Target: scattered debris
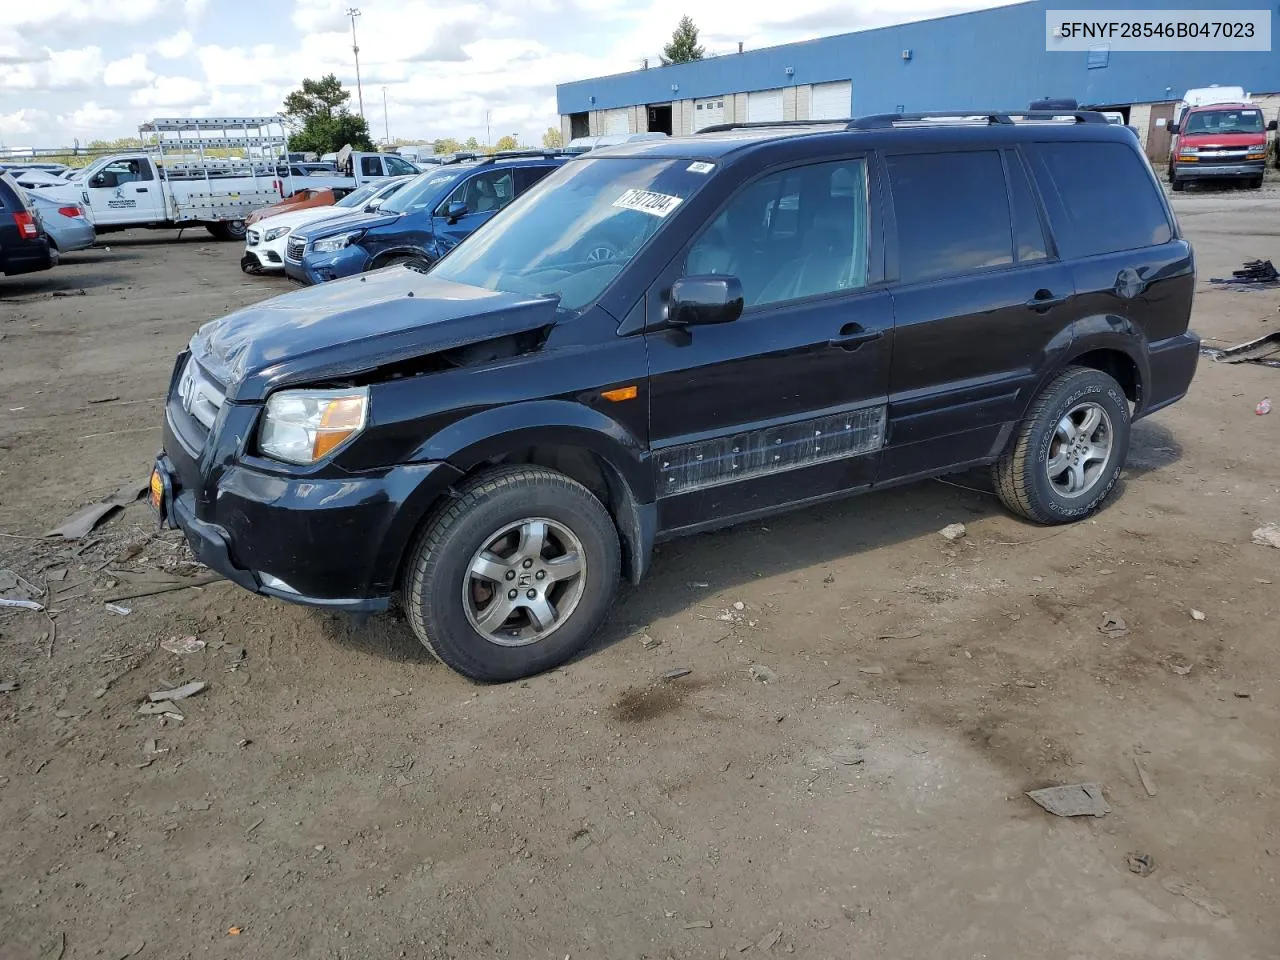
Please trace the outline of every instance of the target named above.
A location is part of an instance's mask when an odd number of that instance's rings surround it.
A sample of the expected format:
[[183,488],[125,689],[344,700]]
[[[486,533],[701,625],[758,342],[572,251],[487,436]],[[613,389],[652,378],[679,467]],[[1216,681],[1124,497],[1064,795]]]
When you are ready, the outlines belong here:
[[206,689],[208,685],[205,681],[193,681],[180,687],[164,691],[159,691],[149,694],[149,700],[153,703],[159,703],[169,701],[175,701],[187,698],[199,693]]
[[1018,679],[1014,681],[1017,686],[1029,689],[1039,689],[1039,683],[1035,681]]
[[753,679],[766,684],[778,682],[778,676],[775,671],[768,667],[760,664],[756,664],[749,667],[748,672]]
[[949,541],[953,542],[967,536],[967,531],[963,523],[954,523],[942,528],[939,532],[940,535]]
[[259,827],[265,822],[263,818],[259,818],[246,829],[246,834],[251,833]]
[[1235,691],[1233,695],[1237,698],[1242,699],[1247,699],[1251,698],[1251,694],[1247,692]]
[[113,603],[107,603],[105,606],[106,610],[112,613],[122,616],[127,616],[131,614],[131,608],[126,607]]
[[1100,817],[1109,812],[1110,808],[1106,802],[1099,784],[1089,783],[1071,785],[1051,787],[1027,792],[1026,795],[1049,813],[1062,817],[1070,817],[1086,815]]
[[1269,524],[1253,531],[1251,539],[1254,544],[1273,547],[1274,548],[1280,549],[1280,525],[1274,524]]
[[170,637],[160,643],[161,648],[175,655],[183,655],[197,652],[205,648],[206,642],[194,636],[181,637],[183,638]]
[[1142,877],[1150,876],[1155,870],[1155,866],[1153,858],[1148,854],[1133,852],[1126,855],[1126,864],[1130,872],[1134,873]]
[[709,584],[705,582],[692,581],[688,583],[689,588],[700,589],[704,589],[709,587]]
[[639,636],[639,640],[644,650],[653,649],[661,645],[661,641],[646,634],[642,634]]
[[683,667],[670,669],[661,675],[661,679],[665,681],[671,681],[688,675],[692,673],[691,668]]
[[1154,784],[1149,774],[1139,760],[1135,757],[1134,762],[1139,778],[1146,793],[1149,798],[1154,798],[1157,794]]
[[1241,269],[1233,270],[1230,278],[1211,278],[1208,282],[1216,284],[1251,284],[1270,285],[1280,282],[1280,274],[1270,260],[1252,260],[1243,262]]
[[876,676],[882,675],[886,672],[883,666],[875,665],[876,666],[859,667],[859,672],[864,674]]
[[1206,617],[1205,613],[1196,609],[1191,609],[1190,614],[1193,620],[1198,621],[1204,621]]
[[1103,620],[1098,628],[1100,632],[1110,637],[1118,637],[1123,636],[1128,633],[1128,627],[1126,622],[1120,616],[1104,613]]
[[741,612],[741,611],[745,610],[745,604],[741,601],[737,601],[732,605],[734,610]]
[[1194,667],[1190,664],[1170,664],[1170,670],[1177,675],[1182,676],[1188,676]]
[[1260,416],[1269,414],[1272,408],[1272,404],[1269,398],[1263,398],[1255,407],[1255,414]]
[[0,598],[0,606],[24,609],[39,612],[45,610],[44,606],[34,601],[27,600]]
[[242,934],[244,928],[237,926],[229,927],[227,932],[229,936],[238,936]]
[[1225,906],[1219,901],[1211,897],[1205,889],[1193,881],[1179,876],[1169,876],[1161,881],[1161,886],[1168,892],[1177,896],[1181,896],[1205,910],[1211,916],[1216,919],[1222,919],[1228,917],[1228,912]]
[[684,924],[684,929],[688,930],[695,929],[713,929],[713,922],[709,920],[701,920],[699,921],[692,921]]
[[142,553],[145,546],[145,542],[134,542],[127,545],[121,549],[115,558],[115,563],[125,563],[133,559]]
[[60,525],[46,533],[45,537],[59,537],[70,540],[80,540],[89,533],[111,514],[140,498],[147,490],[147,485],[131,485],[122,488],[106,500],[84,507],[68,518]]
[[107,395],[105,396],[88,399],[87,403],[91,405],[113,402],[120,399],[119,395]]
[[139,713],[145,715],[164,716],[179,720],[183,720],[184,718],[175,705],[170,701],[163,701],[159,702],[149,702],[141,704],[139,708]]
[[221,575],[211,575],[182,583],[172,583],[146,590],[120,595],[112,598],[112,601],[135,599],[193,588],[197,588],[225,580]]
[[851,766],[863,764],[865,758],[861,751],[851,748],[834,751],[830,755],[830,759],[837,764]]
[[237,746],[241,748],[247,747],[253,743],[253,740],[248,738],[242,738],[237,742]]
[[11,681],[4,681],[0,682],[0,693],[6,693],[13,692],[19,689],[20,685],[19,681],[13,680]]
[[755,946],[762,951],[767,951],[771,949],[780,941],[783,932],[781,928],[778,928],[759,941]]

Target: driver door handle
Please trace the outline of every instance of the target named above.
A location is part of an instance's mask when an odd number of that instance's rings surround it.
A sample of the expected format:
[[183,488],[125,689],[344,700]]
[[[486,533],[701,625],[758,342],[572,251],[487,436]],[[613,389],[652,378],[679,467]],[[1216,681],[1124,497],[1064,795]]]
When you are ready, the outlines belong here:
[[882,330],[866,330],[860,325],[856,323],[847,323],[841,327],[839,335],[828,341],[828,346],[849,351],[855,350],[864,343],[870,342],[879,339],[884,335]]
[[1047,289],[1039,289],[1034,296],[1024,304],[1028,307],[1037,310],[1044,310],[1065,303],[1069,298],[1067,295],[1057,296]]
[[137,193],[143,193],[148,192],[148,188],[144,187],[137,187],[139,188],[135,188]]

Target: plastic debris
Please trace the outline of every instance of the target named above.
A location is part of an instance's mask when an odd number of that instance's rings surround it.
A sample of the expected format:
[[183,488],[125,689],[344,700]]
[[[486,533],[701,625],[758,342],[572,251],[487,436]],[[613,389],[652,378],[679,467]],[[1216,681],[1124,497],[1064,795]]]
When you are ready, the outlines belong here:
[[171,701],[163,701],[159,702],[151,702],[140,704],[139,713],[143,715],[166,716],[180,720],[184,719],[182,715]]
[[1190,609],[1190,615],[1194,621],[1204,621],[1206,617],[1205,613],[1196,609]]
[[1149,798],[1154,798],[1157,794],[1156,789],[1150,775],[1139,760],[1135,757],[1134,762],[1139,778],[1146,793]]
[[1143,877],[1149,876],[1155,869],[1154,859],[1148,854],[1132,852],[1126,855],[1126,865],[1131,872]]
[[0,693],[7,693],[17,691],[20,685],[18,681],[13,680],[9,681],[4,681],[0,682]]
[[1101,786],[1092,782],[1072,785],[1051,787],[1027,792],[1026,795],[1048,812],[1060,817],[1091,816],[1100,817],[1109,812],[1110,808],[1105,800]]
[[131,608],[112,603],[109,603],[104,606],[110,612],[122,616],[127,616],[131,614]]
[[66,519],[62,524],[46,533],[45,537],[60,537],[70,540],[79,540],[85,536],[115,511],[139,499],[148,489],[146,484],[123,487],[106,500],[85,507]]
[[1272,404],[1269,398],[1264,398],[1255,406],[1255,413],[1258,415],[1265,415],[1270,413],[1272,408]]
[[953,523],[941,529],[939,534],[946,539],[953,542],[966,536],[967,532],[963,523]]
[[1121,617],[1104,612],[1104,617],[1102,622],[1098,628],[1101,633],[1111,637],[1118,637],[1127,634],[1128,630],[1127,624]]
[[671,681],[688,675],[692,673],[691,668],[683,667],[670,669],[661,675],[662,680],[667,681]]
[[194,636],[189,636],[180,638],[172,637],[160,643],[161,648],[176,655],[183,655],[197,652],[205,648],[206,642]]
[[1274,524],[1269,524],[1253,531],[1251,539],[1254,544],[1262,545],[1280,549],[1280,525]]
[[164,691],[159,691],[149,694],[149,700],[153,703],[159,703],[169,701],[175,701],[187,698],[197,694],[206,689],[208,685],[205,681],[193,681],[180,687]]
[[34,601],[17,599],[0,598],[0,606],[24,609],[39,612],[45,610],[44,606]]

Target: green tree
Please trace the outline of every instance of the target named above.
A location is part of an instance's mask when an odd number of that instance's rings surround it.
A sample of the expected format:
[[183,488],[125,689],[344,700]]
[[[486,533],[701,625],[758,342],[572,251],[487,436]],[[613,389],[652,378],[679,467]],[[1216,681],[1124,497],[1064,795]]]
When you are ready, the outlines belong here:
[[510,151],[519,149],[519,143],[516,135],[503,135],[494,146],[494,152]]
[[480,150],[481,146],[475,136],[470,136],[462,147],[467,151],[475,152]]
[[289,93],[284,102],[284,116],[295,132],[290,136],[288,146],[291,151],[312,152],[321,154],[338,151],[347,144],[358,150],[371,150],[372,146],[366,121],[361,117],[350,112],[346,105],[350,98],[349,93],[332,72],[319,80],[303,79],[302,88]]
[[549,127],[542,137],[543,146],[549,149],[559,149],[564,146],[562,134],[560,130],[554,127]]
[[462,144],[457,140],[453,138],[443,138],[434,140],[433,149],[436,154],[453,154],[462,151]]
[[698,30],[692,19],[687,15],[682,17],[676,29],[673,33],[671,42],[666,45],[660,58],[664,66],[676,63],[684,63],[702,59],[705,52],[704,48],[698,44]]

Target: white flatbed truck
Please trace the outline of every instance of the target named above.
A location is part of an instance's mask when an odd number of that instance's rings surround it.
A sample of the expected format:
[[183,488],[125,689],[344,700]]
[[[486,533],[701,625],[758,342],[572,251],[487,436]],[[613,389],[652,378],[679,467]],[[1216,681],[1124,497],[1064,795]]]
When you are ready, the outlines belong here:
[[134,228],[182,229],[204,226],[217,240],[244,240],[246,218],[252,211],[272,203],[294,191],[285,184],[293,180],[280,158],[286,153],[287,133],[279,116],[238,118],[161,118],[140,127],[144,148],[99,158],[62,185],[41,190],[46,195],[82,204],[98,234]]

